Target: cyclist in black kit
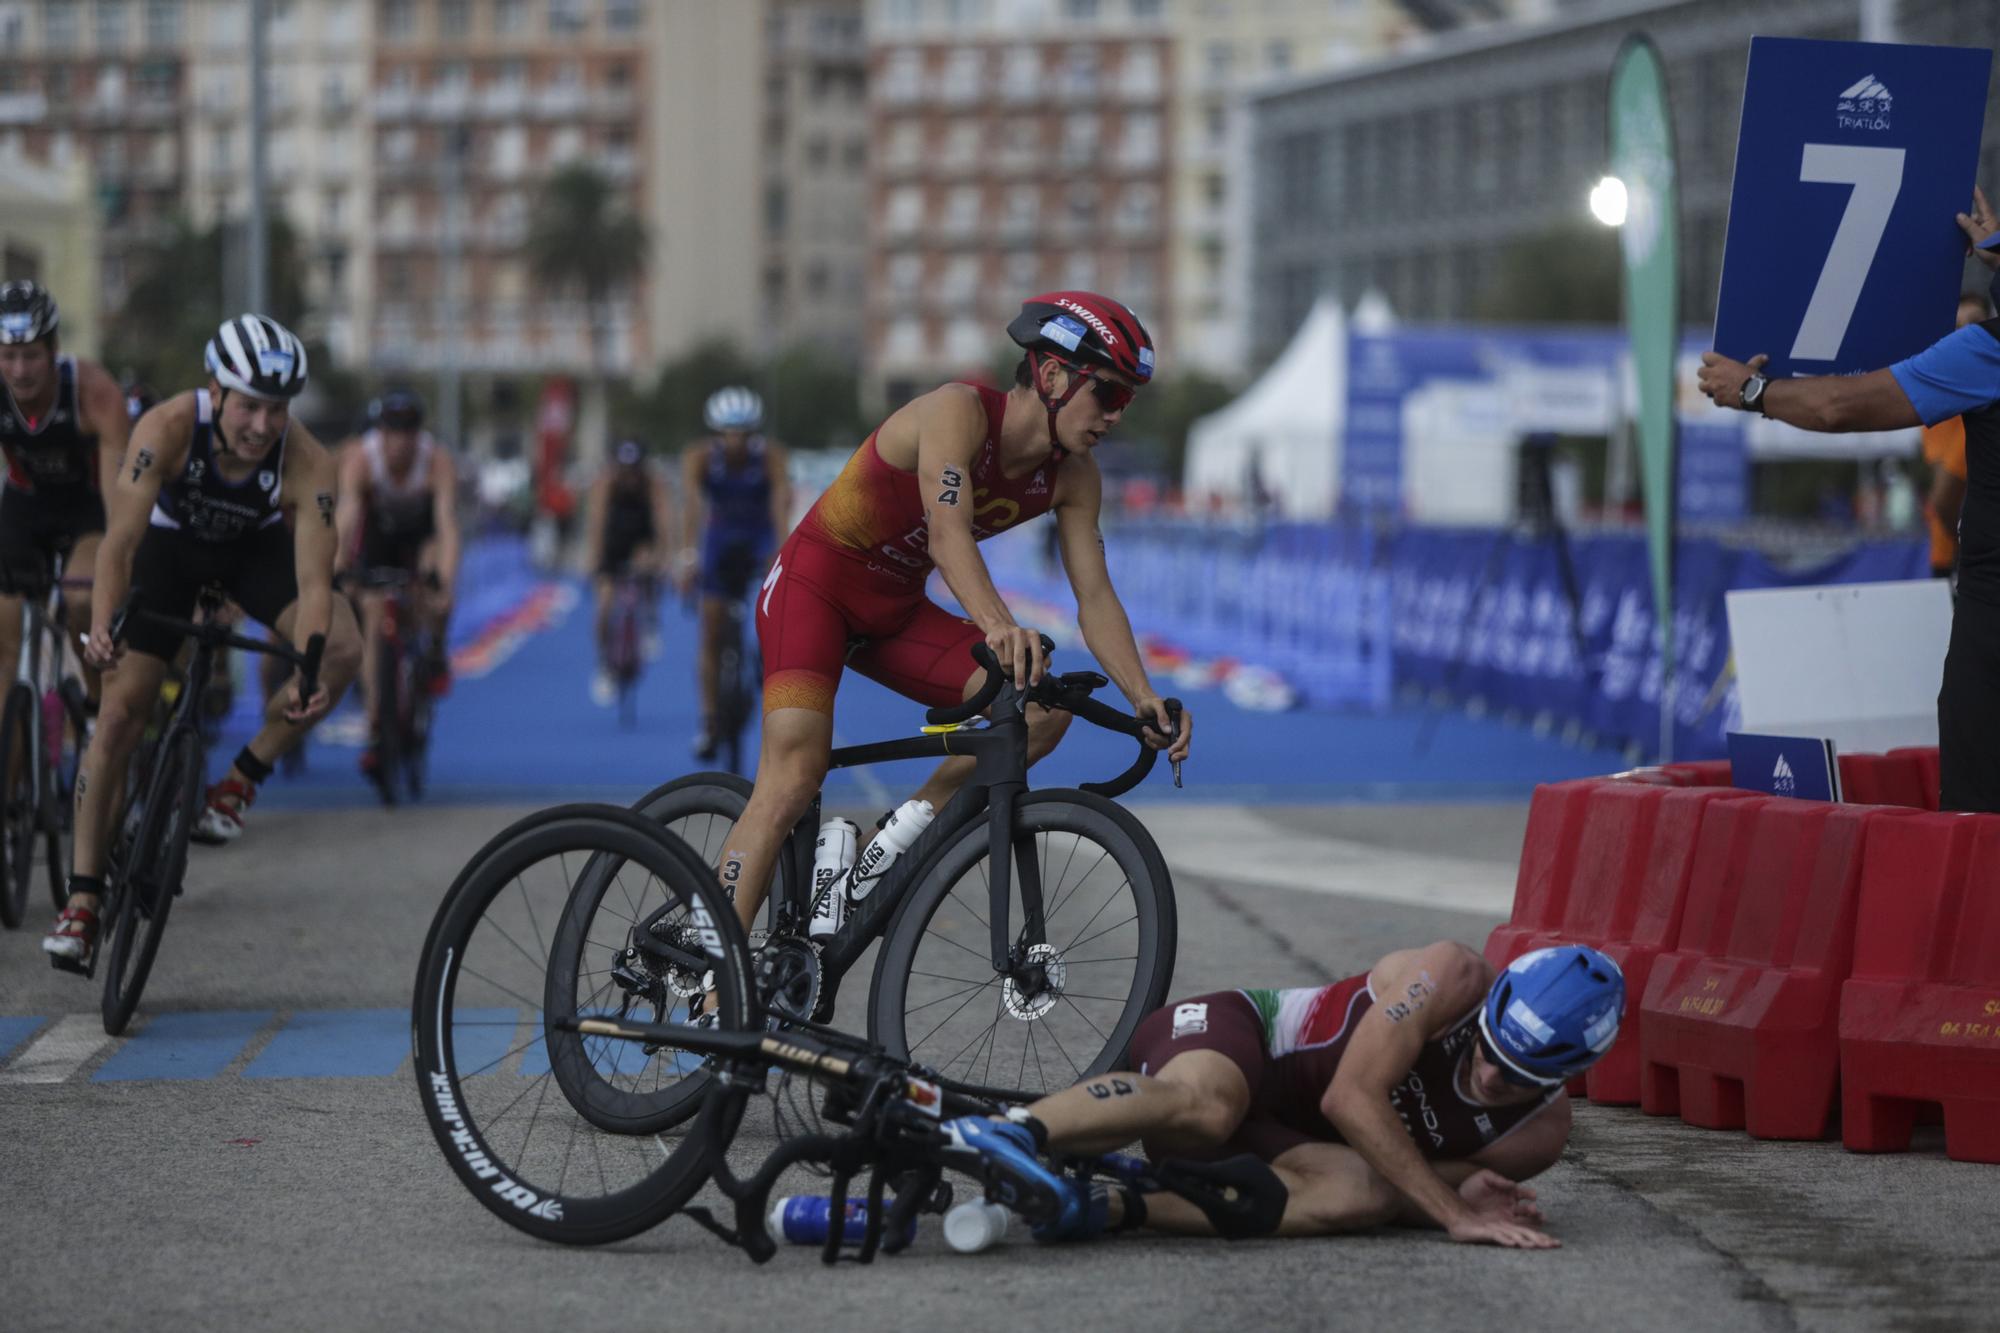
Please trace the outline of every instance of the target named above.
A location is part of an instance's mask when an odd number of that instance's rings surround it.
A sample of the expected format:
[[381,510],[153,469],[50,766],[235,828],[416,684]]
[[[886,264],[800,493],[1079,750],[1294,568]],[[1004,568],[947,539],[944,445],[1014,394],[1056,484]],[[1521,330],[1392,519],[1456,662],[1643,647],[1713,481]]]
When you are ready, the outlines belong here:
[[[610,614],[617,579],[633,573],[653,581],[662,573],[671,527],[671,504],[667,484],[657,469],[647,464],[645,447],[638,440],[624,439],[617,444],[607,467],[597,477],[590,490],[589,544],[587,553],[595,589],[595,623],[598,663],[591,690],[594,703],[607,708],[617,699],[617,690],[608,666]],[[650,608],[657,592],[648,590],[647,604]]]
[[88,972],[96,944],[105,862],[128,758],[142,735],[179,644],[176,634],[137,620],[114,645],[110,621],[131,588],[133,607],[186,620],[204,586],[218,585],[251,616],[302,647],[313,633],[327,634],[319,688],[311,699],[298,698],[298,681],[275,698],[258,735],[238,753],[226,777],[210,789],[203,824],[213,840],[228,840],[241,833],[243,813],[274,762],[301,739],[351,681],[360,663],[360,636],[352,611],[332,594],[336,481],[333,459],[307,429],[289,419],[290,402],[307,383],[307,355],[294,335],[264,315],[245,314],[225,322],[206,346],[209,387],[182,393],[149,410],[134,428],[126,456],[107,485],[108,529],[95,565],[96,593],[85,656],[106,672],[99,724],[79,769],[69,902],[42,946],[59,969]]
[[[65,555],[77,575],[88,575],[106,524],[100,481],[122,458],[129,429],[124,397],[112,376],[96,362],[58,354],[59,309],[51,294],[31,280],[0,285],[0,382],[4,382],[5,400],[0,403],[0,448],[8,462],[5,492],[0,494],[0,570],[46,569],[57,554]],[[21,614],[17,597],[0,595],[0,672],[11,672],[18,657]],[[89,626],[90,590],[73,588],[66,597],[71,629],[80,633]],[[99,687],[95,672],[87,672],[87,687],[94,698]]]

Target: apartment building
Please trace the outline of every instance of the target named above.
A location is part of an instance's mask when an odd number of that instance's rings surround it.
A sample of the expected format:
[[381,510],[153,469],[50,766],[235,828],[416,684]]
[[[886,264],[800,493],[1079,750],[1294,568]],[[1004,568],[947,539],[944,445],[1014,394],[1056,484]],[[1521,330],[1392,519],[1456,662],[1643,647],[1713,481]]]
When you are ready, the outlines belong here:
[[[0,0],[0,156],[17,156],[62,172],[77,168],[87,171],[99,205],[98,295],[106,309],[121,304],[131,278],[135,250],[170,234],[174,214],[182,207],[187,171],[182,125],[188,114],[187,5],[178,0]],[[75,294],[58,294],[70,319],[84,314]]]

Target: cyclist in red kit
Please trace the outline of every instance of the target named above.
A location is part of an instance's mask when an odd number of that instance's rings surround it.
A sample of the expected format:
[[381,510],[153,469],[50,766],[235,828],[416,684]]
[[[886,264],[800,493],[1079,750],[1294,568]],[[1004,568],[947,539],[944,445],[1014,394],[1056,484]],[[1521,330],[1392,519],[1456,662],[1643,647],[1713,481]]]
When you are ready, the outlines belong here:
[[[982,676],[969,651],[983,639],[1018,681],[1038,682],[1045,667],[1036,632],[1016,624],[976,548],[979,541],[1053,510],[1085,644],[1139,714],[1153,719],[1162,734],[1148,739],[1178,761],[1188,753],[1192,724],[1184,713],[1177,736],[1145,670],[1125,612],[1110,582],[1099,525],[1103,482],[1091,452],[1154,372],[1153,349],[1144,327],[1124,305],[1093,293],[1070,291],[1032,297],[1007,330],[1025,352],[1008,392],[955,382],[920,396],[893,413],[862,445],[786,541],[756,597],[757,628],[764,659],[764,723],[755,791],[726,843],[721,873],[746,924],[762,906],[778,847],[817,793],[830,761],[833,701],[842,671],[848,666],[927,706],[954,704],[969,696]],[[916,795],[939,808],[973,772],[971,759],[947,759]],[[1069,715],[1030,708],[1029,761],[1037,761],[1059,742]],[[966,615],[952,615],[927,598],[924,583],[935,567]]]

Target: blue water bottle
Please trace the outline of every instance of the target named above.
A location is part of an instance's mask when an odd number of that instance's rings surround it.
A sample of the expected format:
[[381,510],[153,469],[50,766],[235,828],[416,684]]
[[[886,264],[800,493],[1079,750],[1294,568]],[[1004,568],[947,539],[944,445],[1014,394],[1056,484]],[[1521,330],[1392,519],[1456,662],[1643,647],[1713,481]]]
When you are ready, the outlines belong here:
[[[824,1245],[830,1230],[830,1199],[818,1196],[788,1196],[774,1201],[767,1219],[772,1237],[796,1244]],[[863,1241],[867,1220],[867,1203],[865,1199],[849,1198],[845,1202],[842,1224],[842,1244],[858,1245]],[[905,1234],[905,1244],[915,1236],[915,1222],[913,1218]]]

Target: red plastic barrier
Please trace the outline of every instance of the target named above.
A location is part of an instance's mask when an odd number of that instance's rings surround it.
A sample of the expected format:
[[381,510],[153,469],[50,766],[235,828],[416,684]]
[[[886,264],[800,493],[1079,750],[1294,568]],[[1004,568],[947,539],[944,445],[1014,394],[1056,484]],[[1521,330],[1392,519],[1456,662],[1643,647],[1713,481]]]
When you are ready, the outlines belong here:
[[1858,804],[1896,806],[1920,810],[1937,808],[1936,786],[1931,786],[1927,797],[1923,770],[1913,754],[1893,752],[1889,754],[1842,754],[1837,757],[1844,801]]
[[1889,757],[1905,759],[1915,764],[1918,772],[1922,798],[1921,808],[1933,811],[1939,810],[1939,800],[1941,772],[1938,746],[1923,747],[1905,747],[1888,751]]
[[1689,787],[1730,787],[1733,782],[1730,760],[1725,759],[1706,760],[1671,763],[1662,766],[1662,771],[1674,779],[1675,785]]
[[1576,870],[1578,852],[1588,820],[1586,816],[1590,794],[1598,788],[1616,785],[1611,779],[1587,778],[1537,786],[1533,794],[1517,878],[1517,885],[1509,921],[1491,932],[1484,955],[1498,968],[1536,945],[1529,942],[1537,933],[1555,930],[1564,915]]
[[1680,1114],[1688,1123],[1711,1128],[1744,1128],[1759,1138],[1819,1138],[1826,1132],[1833,1108],[1839,1062],[1837,1021],[1840,989],[1852,966],[1857,898],[1866,833],[1875,822],[1904,816],[1881,808],[1768,798],[1717,803],[1705,813],[1677,946],[1655,963],[1641,1006],[1641,1107],[1651,1114]]
[[1839,1029],[1844,1144],[1855,1151],[1906,1151],[1921,1103],[1941,1104],[1949,1157],[2000,1164],[2000,816],[1940,814],[1890,821],[1873,830],[1866,850],[1854,975],[1843,987]]

